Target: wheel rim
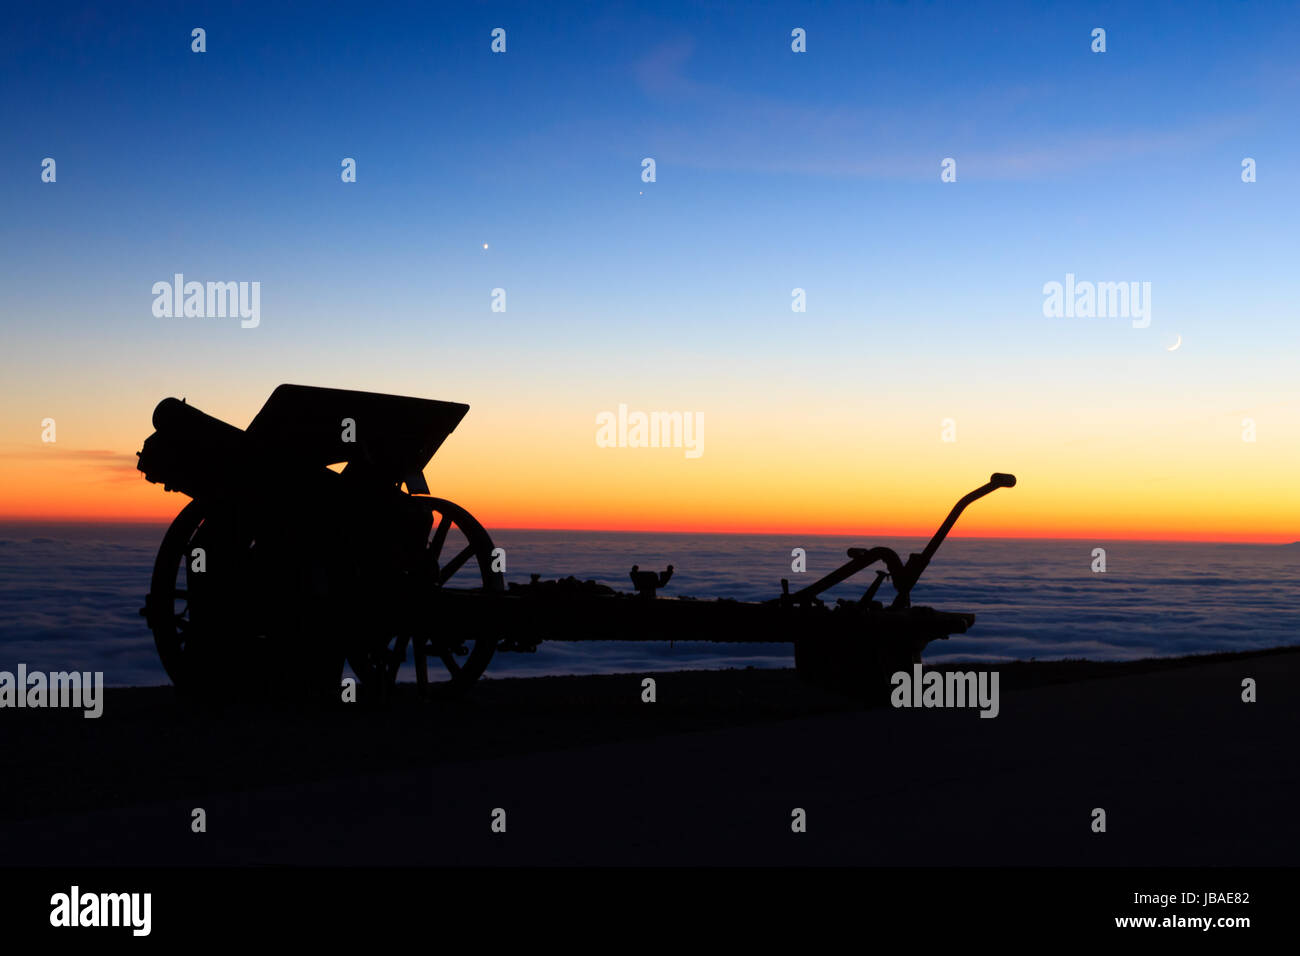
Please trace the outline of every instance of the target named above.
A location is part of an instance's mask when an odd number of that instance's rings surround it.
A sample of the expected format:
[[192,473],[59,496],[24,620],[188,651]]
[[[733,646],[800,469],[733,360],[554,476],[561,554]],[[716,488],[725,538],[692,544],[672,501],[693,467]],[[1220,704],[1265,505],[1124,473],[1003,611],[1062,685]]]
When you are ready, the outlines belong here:
[[190,543],[203,518],[198,502],[193,500],[181,511],[168,528],[156,559],[146,609],[147,617],[163,667],[175,686],[184,687],[190,683],[185,654],[190,629],[188,573],[185,588],[177,587],[177,579],[182,567],[189,569],[184,557],[190,554]]
[[[234,671],[242,683],[259,675],[253,636],[234,624],[237,603],[221,597],[223,585],[228,587],[238,560],[246,560],[246,551],[254,545],[251,539],[240,541],[233,514],[225,514],[196,500],[184,507],[167,531],[155,563],[147,609],[150,624],[164,669],[178,688],[193,688],[204,683],[219,684],[230,680]],[[194,571],[193,548],[204,548],[205,571]],[[214,575],[222,581],[209,580],[207,566],[214,561],[228,566]],[[196,616],[195,603],[207,610]]]
[[[426,565],[425,586],[438,590],[445,588],[464,588],[498,592],[505,591],[504,574],[492,569],[494,545],[487,530],[463,508],[445,499],[416,497],[428,506],[433,517],[425,555]],[[461,688],[474,682],[484,672],[496,650],[497,640],[495,635],[480,633],[453,644],[445,639],[439,641],[436,621],[421,622],[420,632],[415,637],[417,679],[422,685],[429,679],[425,661],[425,644],[430,643],[448,673],[448,683]]]

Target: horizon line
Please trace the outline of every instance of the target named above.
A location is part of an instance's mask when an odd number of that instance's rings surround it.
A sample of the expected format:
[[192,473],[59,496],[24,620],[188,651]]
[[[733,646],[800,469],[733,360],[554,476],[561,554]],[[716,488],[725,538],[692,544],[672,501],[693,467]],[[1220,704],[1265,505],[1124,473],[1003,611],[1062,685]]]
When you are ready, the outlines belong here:
[[[933,535],[917,533],[798,531],[756,531],[704,529],[588,528],[522,526],[502,526],[494,530],[501,532],[532,531],[559,533],[593,533],[626,534],[760,536],[805,535],[820,537],[858,538],[866,536],[881,538],[914,538],[928,541]],[[1300,544],[1300,540],[1221,539],[1169,537],[1165,538],[1100,535],[1084,537],[1080,536],[1044,534],[1030,535],[969,535],[950,533],[946,539],[1026,541],[1122,541],[1140,543],[1230,544],[1283,547]],[[41,525],[168,526],[175,518],[110,519],[51,517],[9,517],[0,515],[0,525]]]

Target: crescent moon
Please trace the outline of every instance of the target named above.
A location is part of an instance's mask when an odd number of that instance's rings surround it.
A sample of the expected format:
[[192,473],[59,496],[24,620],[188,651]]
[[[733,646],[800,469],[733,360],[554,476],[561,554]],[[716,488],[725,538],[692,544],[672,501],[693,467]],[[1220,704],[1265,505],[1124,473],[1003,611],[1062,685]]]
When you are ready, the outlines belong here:
[[1175,351],[1181,346],[1182,342],[1181,334],[1177,334],[1177,341],[1171,346],[1167,348],[1167,351]]

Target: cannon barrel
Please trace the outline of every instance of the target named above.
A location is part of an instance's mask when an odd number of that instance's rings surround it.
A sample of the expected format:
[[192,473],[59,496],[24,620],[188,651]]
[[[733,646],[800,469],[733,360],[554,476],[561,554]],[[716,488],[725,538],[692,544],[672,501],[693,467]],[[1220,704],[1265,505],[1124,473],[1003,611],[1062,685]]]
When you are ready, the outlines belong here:
[[[435,421],[402,448],[403,434],[380,430],[385,421],[365,411],[375,399],[402,401],[396,397],[322,389],[279,392],[299,402],[309,398],[351,402],[357,409],[357,432],[380,432],[379,440],[349,442],[328,425],[338,408],[315,409],[314,416],[295,406],[294,414],[265,417],[266,408],[245,431],[180,400],[167,397],[156,406],[153,416],[155,432],[145,440],[137,466],[147,480],[213,505],[228,503],[252,527],[287,529],[301,541],[317,541],[315,525],[322,510],[328,508],[336,535],[369,554],[422,549],[430,520],[429,507],[397,488],[398,467],[387,467],[388,461],[406,462],[408,487],[424,480],[416,464],[426,453],[431,432],[441,438],[445,420]],[[402,406],[385,400],[380,409],[391,413]],[[348,463],[339,475],[326,466],[344,461]],[[465,406],[452,406],[457,421]],[[422,402],[427,407],[446,403]]]
[[178,490],[194,498],[228,494],[244,485],[253,476],[249,461],[255,454],[247,433],[176,398],[166,398],[159,403],[153,413],[154,434],[147,438],[138,456],[137,467],[150,482],[163,484],[166,490]]
[[422,470],[469,409],[465,404],[358,391],[284,384],[277,388],[245,430],[206,414],[181,399],[163,399],[153,413],[155,431],[140,454],[139,468],[150,480],[195,496],[276,478],[289,480],[295,489],[319,479],[328,465],[347,463],[349,476],[388,485],[404,483],[412,494],[429,494]]
[[292,491],[296,501],[304,502],[314,495],[326,495],[338,491],[337,476],[322,464],[282,445],[272,437],[244,430],[204,412],[180,399],[168,398],[158,403],[153,414],[154,433],[145,440],[136,466],[150,482],[163,484],[165,490],[182,492],[195,499],[283,500],[286,491]]

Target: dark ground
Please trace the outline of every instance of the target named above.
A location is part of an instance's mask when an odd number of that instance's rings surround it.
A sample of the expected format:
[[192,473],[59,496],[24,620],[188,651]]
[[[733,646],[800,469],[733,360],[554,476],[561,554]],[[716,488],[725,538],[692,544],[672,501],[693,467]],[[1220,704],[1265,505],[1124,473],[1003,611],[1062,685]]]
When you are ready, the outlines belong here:
[[[1295,865],[1300,857],[1300,771],[1296,757],[1300,715],[1300,649],[1112,664],[1083,662],[1001,663],[1001,715],[981,720],[977,711],[872,709],[801,683],[792,670],[657,673],[658,703],[641,703],[641,675],[484,681],[463,701],[423,701],[407,686],[387,711],[343,705],[330,712],[199,713],[179,706],[170,687],[109,690],[102,719],[86,720],[78,712],[11,710],[0,713],[0,857],[5,865],[240,864],[495,864],[1228,865]],[[1258,703],[1241,702],[1242,677],[1258,680]],[[791,833],[791,809],[807,810],[808,833]],[[1107,810],[1107,833],[1090,832],[1092,808]],[[207,810],[207,833],[191,833],[191,810]],[[507,811],[507,834],[490,832],[491,812]]]

